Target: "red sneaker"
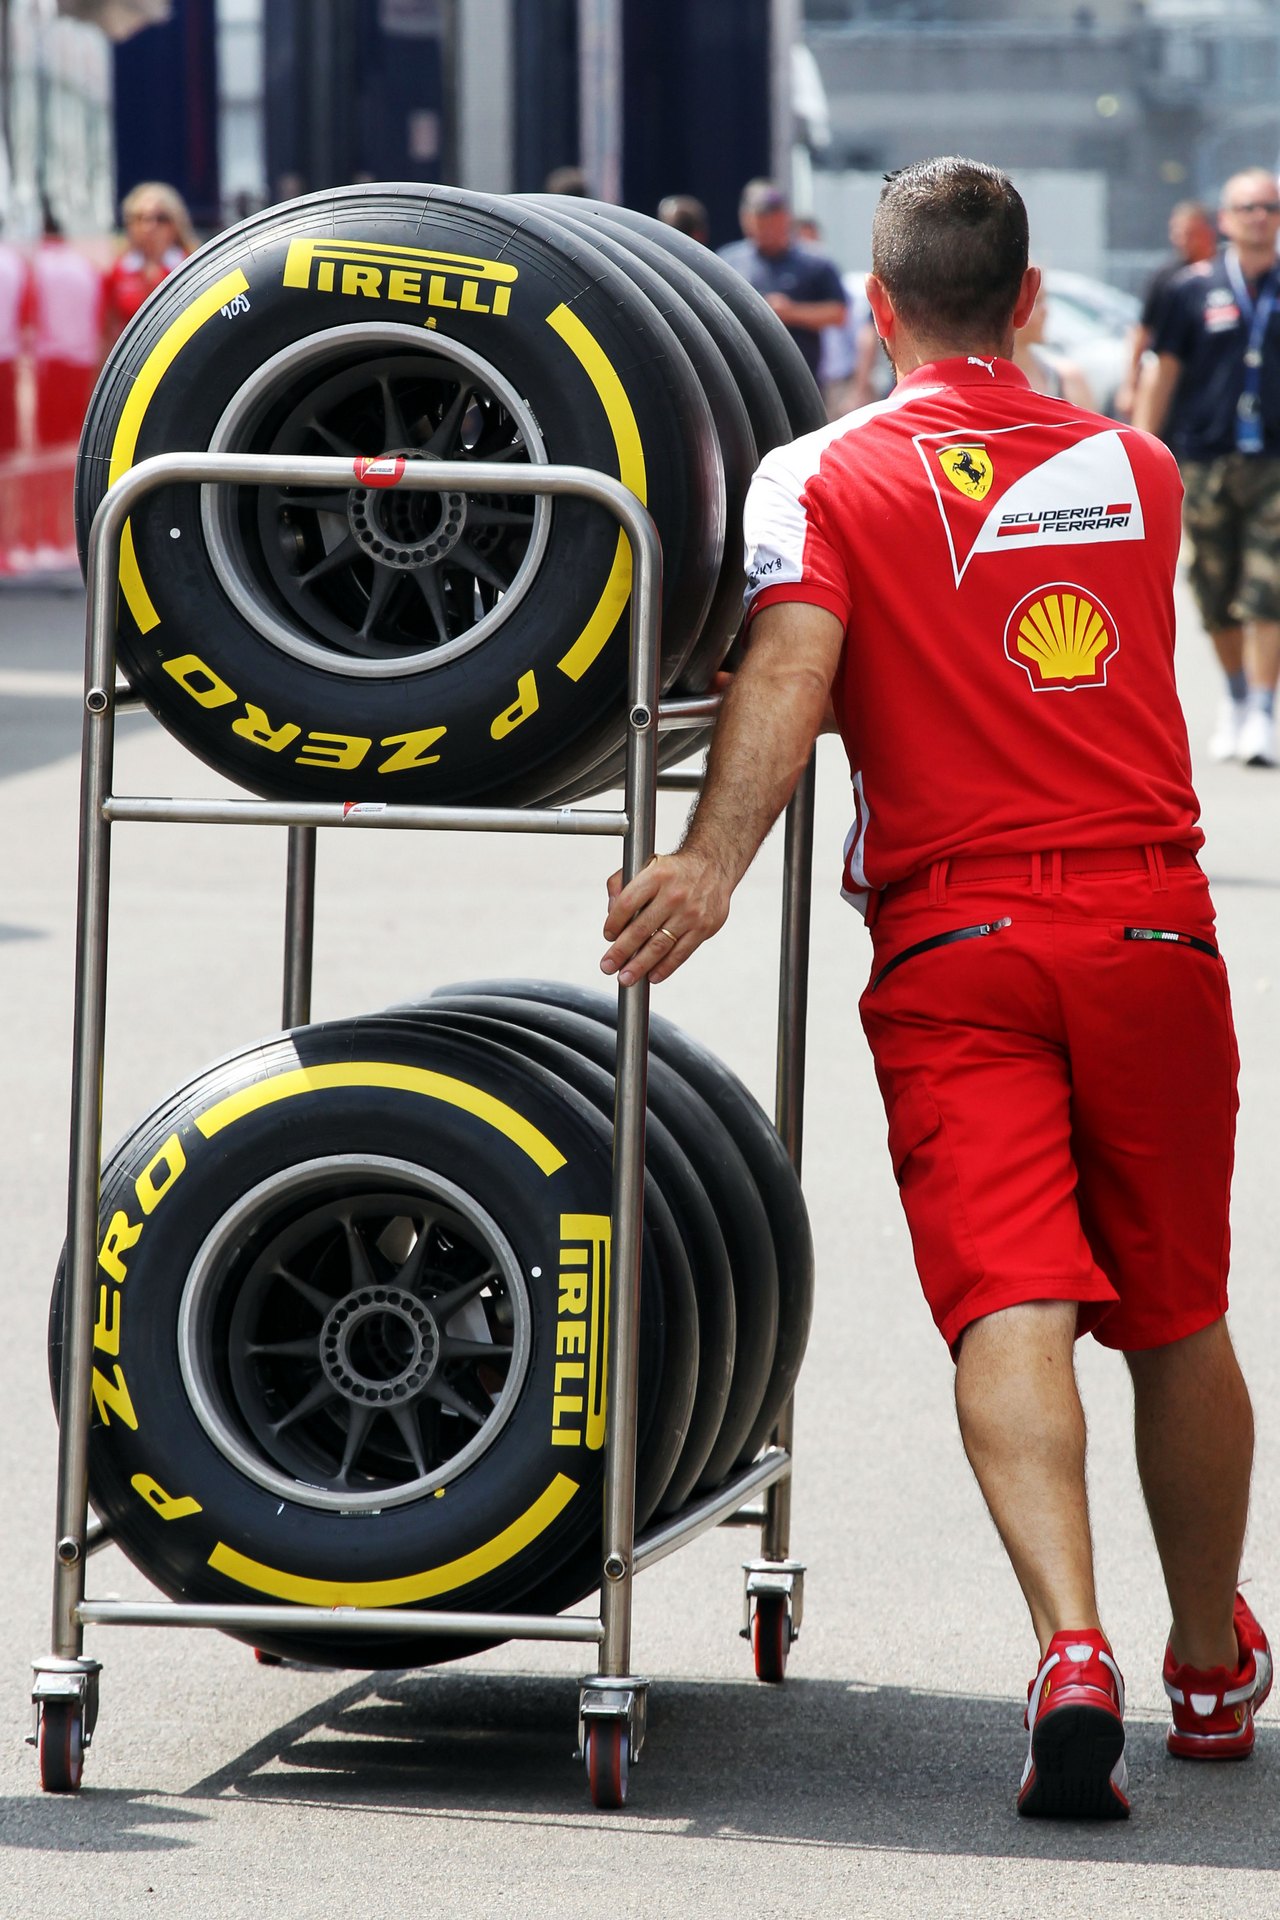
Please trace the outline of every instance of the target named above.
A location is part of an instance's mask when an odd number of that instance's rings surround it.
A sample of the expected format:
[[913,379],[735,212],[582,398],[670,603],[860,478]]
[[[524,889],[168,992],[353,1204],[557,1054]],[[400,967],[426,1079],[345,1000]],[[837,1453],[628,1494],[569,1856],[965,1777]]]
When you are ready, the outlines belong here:
[[1241,1594],[1236,1597],[1234,1621],[1239,1657],[1235,1671],[1223,1667],[1203,1671],[1175,1662],[1170,1648],[1166,1648],[1163,1671],[1164,1688],[1172,1704],[1172,1723],[1166,1739],[1169,1752],[1179,1757],[1213,1760],[1244,1759],[1252,1752],[1255,1738],[1254,1716],[1270,1693],[1274,1667],[1266,1635]]
[[1124,1756],[1124,1682],[1105,1636],[1096,1628],[1055,1633],[1029,1691],[1026,1723],[1029,1733],[1028,1753],[1017,1801],[1018,1812],[1026,1816],[1080,1819],[1120,1819],[1128,1817],[1127,1772]]

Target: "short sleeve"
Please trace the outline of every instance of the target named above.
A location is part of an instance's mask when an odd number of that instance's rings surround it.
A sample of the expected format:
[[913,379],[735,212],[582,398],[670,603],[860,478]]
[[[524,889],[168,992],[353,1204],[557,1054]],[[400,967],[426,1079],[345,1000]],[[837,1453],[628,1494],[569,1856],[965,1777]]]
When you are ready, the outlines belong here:
[[1196,316],[1191,296],[1192,290],[1185,282],[1176,279],[1166,287],[1163,299],[1156,306],[1153,320],[1152,347],[1157,354],[1168,354],[1182,361],[1189,359],[1194,349],[1196,337]]
[[808,443],[804,440],[768,455],[751,483],[744,510],[745,560],[747,579],[745,602],[747,621],[765,606],[784,601],[818,605],[830,611],[846,628],[850,622],[851,602],[847,570],[838,542],[829,533],[822,500],[823,486],[820,473],[795,457]]

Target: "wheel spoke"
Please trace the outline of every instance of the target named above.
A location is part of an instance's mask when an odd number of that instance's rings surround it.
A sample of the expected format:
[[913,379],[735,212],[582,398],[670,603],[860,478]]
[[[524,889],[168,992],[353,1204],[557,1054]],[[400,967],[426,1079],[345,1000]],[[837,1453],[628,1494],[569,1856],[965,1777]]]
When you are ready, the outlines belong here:
[[346,516],[350,497],[348,491],[293,488],[278,490],[276,496],[280,505],[290,510],[309,509],[319,512],[328,512]]
[[254,1356],[277,1358],[308,1358],[318,1363],[317,1340],[319,1335],[313,1334],[288,1340],[264,1342],[247,1342],[245,1351]]
[[394,1409],[391,1416],[408,1450],[416,1472],[423,1477],[428,1471],[420,1432],[414,1412],[410,1407],[399,1406]]
[[373,624],[386,612],[402,580],[402,576],[393,570],[382,566],[375,565],[368,606],[358,634],[359,639],[366,641],[377,638],[372,632]]
[[296,577],[298,586],[309,588],[320,579],[352,563],[360,557],[360,548],[352,535],[348,534],[318,562]]
[[337,1396],[337,1391],[326,1376],[320,1379],[294,1408],[272,1425],[271,1430],[276,1436],[301,1419],[306,1417]]
[[335,454],[345,457],[356,457],[358,449],[344,438],[334,432],[313,415],[306,423],[307,427],[326,443]]
[[378,1284],[369,1251],[352,1218],[348,1215],[342,1217],[342,1225],[347,1244],[350,1259],[353,1284],[358,1287],[370,1287]]
[[311,1283],[281,1265],[276,1269],[281,1278],[297,1292],[323,1317],[327,1316],[333,1304],[333,1299]]
[[442,585],[437,567],[433,564],[417,570],[411,576],[423,597],[430,613],[440,642],[445,644],[450,638]]
[[449,556],[450,563],[464,568],[501,591],[506,591],[510,584],[510,576],[504,576],[488,557],[481,554],[468,541],[458,541]]
[[462,1283],[451,1292],[436,1296],[430,1303],[434,1317],[442,1330],[457,1311],[480,1293],[484,1288],[499,1277],[496,1269],[490,1268]]
[[350,1474],[376,1415],[376,1410],[365,1406],[354,1405],[351,1410],[350,1419],[340,1467],[335,1478],[340,1485],[348,1485]]
[[427,455],[443,457],[453,442],[460,428],[474,389],[467,385],[461,387],[433,433],[423,449]]
[[388,376],[382,373],[377,380],[382,393],[384,424],[384,439],[383,452],[406,448],[409,443],[409,433]]
[[457,1389],[436,1375],[427,1384],[424,1390],[425,1394],[438,1401],[478,1427],[484,1424],[486,1416],[471,1405]]
[[469,499],[467,513],[467,523],[469,527],[482,526],[516,526],[531,529],[534,519],[534,511],[530,509],[526,511],[477,504]]
[[465,1360],[486,1361],[492,1359],[509,1357],[513,1350],[512,1345],[464,1338],[455,1338],[442,1334],[440,1345],[441,1360]]

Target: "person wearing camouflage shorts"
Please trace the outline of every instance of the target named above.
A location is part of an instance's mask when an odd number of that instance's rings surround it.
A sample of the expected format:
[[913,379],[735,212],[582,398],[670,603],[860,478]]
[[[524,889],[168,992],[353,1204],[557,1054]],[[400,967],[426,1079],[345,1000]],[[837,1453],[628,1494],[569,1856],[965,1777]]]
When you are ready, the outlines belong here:
[[1271,173],[1254,168],[1230,179],[1223,190],[1219,224],[1228,244],[1221,254],[1186,268],[1171,281],[1154,333],[1155,362],[1143,375],[1133,413],[1133,425],[1166,434],[1182,469],[1185,490],[1184,523],[1194,549],[1190,581],[1228,685],[1209,750],[1214,758],[1264,767],[1277,765],[1273,708],[1280,671],[1280,269],[1275,255],[1280,228],[1280,185]]

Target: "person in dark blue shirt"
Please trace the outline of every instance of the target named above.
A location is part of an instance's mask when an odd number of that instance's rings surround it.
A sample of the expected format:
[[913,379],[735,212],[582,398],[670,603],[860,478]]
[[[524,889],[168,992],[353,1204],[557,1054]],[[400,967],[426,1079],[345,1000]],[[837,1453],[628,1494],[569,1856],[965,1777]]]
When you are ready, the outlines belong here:
[[847,311],[846,291],[834,263],[824,255],[795,243],[787,197],[773,181],[759,179],[748,182],[739,201],[739,217],[745,238],[718,249],[721,256],[765,297],[796,343],[816,379],[822,329],[843,324]]
[[1220,255],[1182,270],[1169,284],[1154,329],[1155,364],[1144,371],[1133,413],[1133,425],[1165,435],[1178,458],[1185,486],[1184,521],[1194,549],[1190,577],[1198,605],[1227,679],[1226,693],[1209,749],[1214,758],[1264,767],[1277,765],[1274,720],[1276,686],[1280,676],[1280,292],[1280,266],[1275,255],[1280,228],[1280,185],[1268,170],[1252,169],[1230,178],[1223,190],[1219,224],[1228,244]]

